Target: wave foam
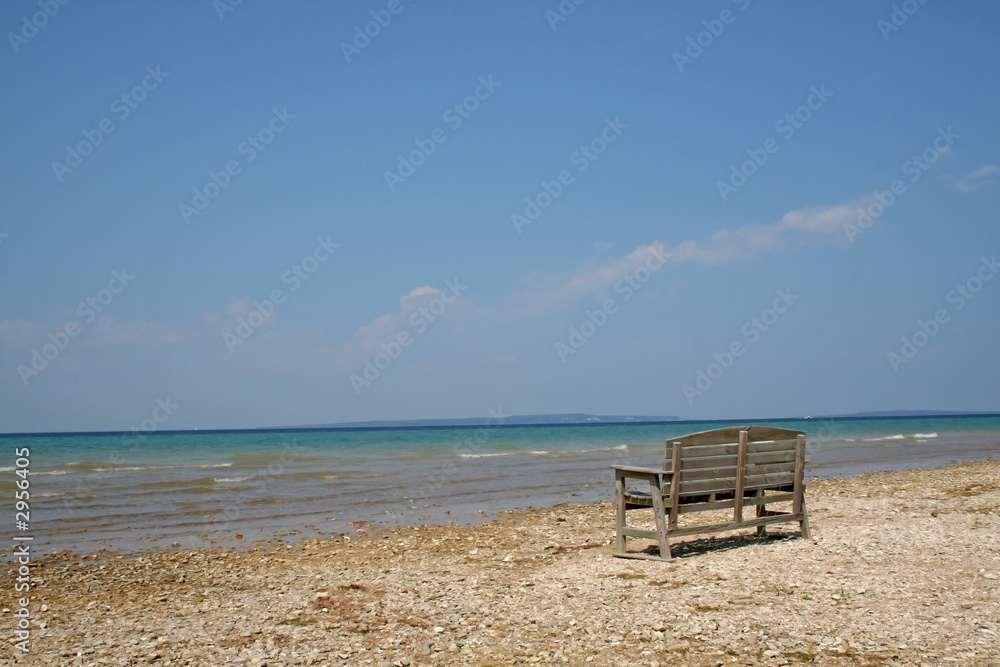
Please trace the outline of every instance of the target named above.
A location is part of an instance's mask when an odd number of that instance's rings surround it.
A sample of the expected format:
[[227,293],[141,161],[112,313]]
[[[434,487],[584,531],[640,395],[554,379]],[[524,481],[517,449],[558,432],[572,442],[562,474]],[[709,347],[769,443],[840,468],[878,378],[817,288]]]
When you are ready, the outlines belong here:
[[938,438],[938,432],[932,432],[934,433],[898,434],[877,438],[872,438],[864,439],[864,441],[869,442],[910,439],[929,439]]

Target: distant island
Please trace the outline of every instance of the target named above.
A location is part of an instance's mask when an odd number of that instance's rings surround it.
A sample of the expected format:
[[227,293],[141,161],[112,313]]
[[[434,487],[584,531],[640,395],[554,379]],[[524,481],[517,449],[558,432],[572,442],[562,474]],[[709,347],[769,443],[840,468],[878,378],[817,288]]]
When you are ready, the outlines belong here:
[[[642,416],[596,415],[581,413],[569,413],[565,414],[507,415],[502,422],[504,426],[613,424],[632,423],[655,423],[681,421],[679,416]],[[300,428],[330,429],[347,428],[419,428],[483,426],[487,421],[487,417],[476,417],[474,418],[399,420],[350,422],[305,426]],[[496,420],[490,419],[490,425],[496,425]]]
[[904,418],[914,417],[981,416],[996,416],[1000,413],[994,412],[972,411],[951,411],[929,410],[891,410],[887,411],[878,411],[831,415],[825,415],[821,417],[813,417],[817,419],[830,419],[837,418],[841,419],[860,418],[891,418],[895,417]]

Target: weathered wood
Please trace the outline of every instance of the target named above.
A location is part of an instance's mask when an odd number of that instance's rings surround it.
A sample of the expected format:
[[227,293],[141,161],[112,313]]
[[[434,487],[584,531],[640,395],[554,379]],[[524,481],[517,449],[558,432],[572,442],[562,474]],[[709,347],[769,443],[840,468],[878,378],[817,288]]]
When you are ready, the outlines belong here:
[[629,527],[624,527],[622,531],[623,536],[632,537],[637,537],[649,539],[657,539],[658,535],[656,531],[647,530]]
[[[678,514],[685,514],[715,510],[732,509],[735,503],[734,499],[711,501],[700,501],[687,503],[682,496],[679,500]],[[744,507],[764,504],[792,502],[793,497],[792,493],[762,497],[744,497]],[[627,495],[627,502],[629,509],[648,508],[653,506],[652,498],[646,492],[634,492]],[[665,502],[665,510],[671,509]]]
[[805,435],[800,435],[797,440],[795,451],[795,462],[794,485],[793,493],[795,497],[793,504],[793,513],[798,514],[802,512],[802,499],[803,495],[802,491],[804,467],[804,455]]
[[[679,503],[679,488],[681,483],[677,474],[673,474],[671,479],[670,488],[670,512],[668,526],[671,530],[677,528],[677,523]],[[681,471],[682,450],[682,441],[674,441],[671,453],[672,457],[671,464],[671,470],[678,474]]]
[[[712,479],[680,483],[680,495],[706,495],[712,493],[729,491],[738,492],[738,485],[740,481],[740,475],[732,477]],[[743,489],[755,489],[759,487],[779,487],[793,484],[795,477],[795,473],[788,472],[763,475],[744,476],[743,481]]]
[[801,515],[797,515],[789,514],[746,519],[740,522],[730,522],[719,524],[691,526],[669,531],[672,537],[678,537],[703,533],[736,530],[743,528],[754,528],[758,526],[772,524],[797,522],[801,521]]
[[[756,517],[762,517],[767,515],[766,505],[762,502],[756,506]],[[762,536],[766,535],[766,526],[758,526],[756,530],[758,536]],[[756,499],[764,498],[766,493],[765,489],[761,488],[756,491]]]
[[[726,444],[688,446],[684,447],[684,459],[702,457],[732,455],[738,453],[739,441]],[[776,441],[758,442],[748,441],[748,453],[762,453],[778,451],[787,451],[793,449],[795,438]]]
[[802,512],[802,518],[800,522],[800,528],[803,539],[811,539],[811,533],[810,531],[804,494],[801,500]]
[[756,465],[761,464],[779,463],[786,462],[791,462],[795,460],[795,453],[794,446],[786,451],[776,452],[756,453],[747,455],[747,463]]
[[737,469],[735,465],[718,468],[684,469],[683,466],[680,475],[681,482],[709,479],[727,478],[731,477],[735,478]]
[[[795,473],[795,461],[788,461],[790,462],[763,464],[748,464],[746,469],[748,475],[765,474],[769,474],[785,472]],[[684,474],[682,470],[682,475]]]
[[[720,429],[673,438],[666,442],[663,469],[614,466],[616,478],[616,556],[660,560],[670,560],[670,538],[680,536],[752,528],[765,535],[766,526],[777,523],[799,522],[803,537],[810,536],[804,496],[805,432],[770,427],[742,426]],[[733,509],[733,520],[720,524],[678,527],[678,515],[724,509]],[[652,507],[656,531],[627,526],[627,510]],[[626,547],[626,537],[655,540],[659,546],[660,556],[644,553],[628,553]],[[646,480],[650,492],[627,489],[627,479]],[[774,503],[791,503],[791,512],[772,511],[766,506]],[[756,507],[756,518],[746,518],[743,513],[747,506]]]
[[625,553],[625,536],[622,532],[626,525],[626,519],[625,476],[623,471],[616,470],[616,530],[616,553]]
[[734,468],[737,464],[737,455],[731,455],[712,457],[703,457],[691,459],[684,458],[679,464],[682,470],[686,470],[706,468],[718,468],[729,467]]
[[733,516],[733,520],[738,523],[742,521],[743,517],[743,498],[746,480],[747,448],[747,431],[739,431],[739,445],[735,494],[735,502]]
[[618,465],[613,465],[612,468],[625,476],[629,477],[645,479],[651,475],[673,474],[668,471],[665,471],[661,469]]
[[652,497],[654,516],[657,531],[657,538],[660,548],[660,557],[666,559],[671,559],[670,549],[667,532],[667,526],[663,502],[663,495],[661,485],[661,478],[658,474],[650,479],[650,493]]

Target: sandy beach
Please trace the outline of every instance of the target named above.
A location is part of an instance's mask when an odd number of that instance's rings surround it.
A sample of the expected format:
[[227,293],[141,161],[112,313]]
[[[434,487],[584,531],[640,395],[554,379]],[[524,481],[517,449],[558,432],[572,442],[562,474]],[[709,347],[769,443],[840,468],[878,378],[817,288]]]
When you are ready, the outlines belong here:
[[[749,531],[680,543],[671,563],[612,558],[613,508],[606,502],[519,511],[476,525],[425,526],[381,531],[372,527],[349,527],[353,538],[307,538],[290,545],[272,541],[247,549],[165,550],[127,554],[58,554],[33,562],[31,653],[21,655],[10,638],[0,665],[499,665],[532,664],[654,665],[800,664],[839,665],[1000,665],[1000,461],[991,459],[932,469],[886,472],[809,483],[807,495],[814,539],[801,540],[792,525],[759,539]],[[13,637],[15,599],[12,585],[2,591],[6,637]],[[17,576],[8,559],[8,581]]]

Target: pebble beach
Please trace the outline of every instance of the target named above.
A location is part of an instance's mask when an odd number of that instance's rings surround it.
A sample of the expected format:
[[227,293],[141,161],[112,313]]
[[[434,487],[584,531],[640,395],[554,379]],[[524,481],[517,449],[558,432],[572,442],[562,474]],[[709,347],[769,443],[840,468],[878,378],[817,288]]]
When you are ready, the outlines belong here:
[[[599,502],[514,511],[475,525],[425,525],[381,530],[363,522],[347,536],[263,541],[249,548],[163,549],[135,552],[55,553],[33,562],[31,653],[15,652],[12,639],[0,665],[253,665],[472,665],[480,667],[523,664],[606,665],[1000,665],[1000,461],[989,459],[927,469],[882,472],[810,482],[807,491],[813,540],[800,539],[795,524],[773,528],[765,538],[746,531],[677,541],[671,563],[613,558],[614,519],[611,503]],[[4,625],[13,627],[14,592],[2,591]]]

